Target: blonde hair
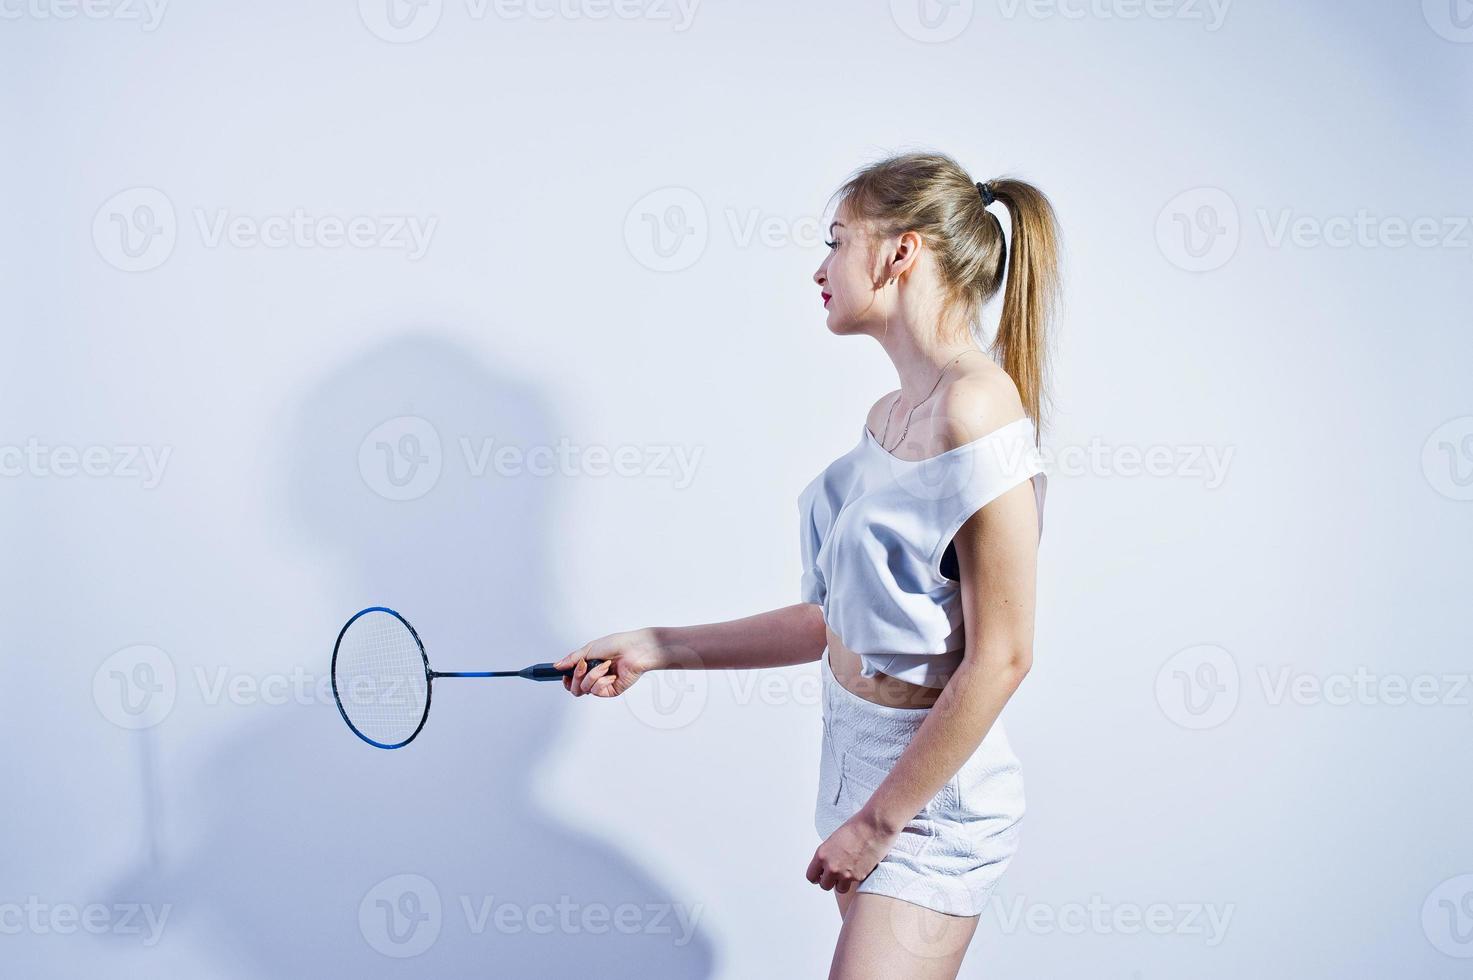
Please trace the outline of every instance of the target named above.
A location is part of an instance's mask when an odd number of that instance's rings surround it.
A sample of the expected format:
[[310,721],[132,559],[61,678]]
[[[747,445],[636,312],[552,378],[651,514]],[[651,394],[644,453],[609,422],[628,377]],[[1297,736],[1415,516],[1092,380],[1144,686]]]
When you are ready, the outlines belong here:
[[887,157],[856,172],[834,195],[850,216],[867,224],[875,240],[915,231],[934,254],[948,302],[962,305],[969,328],[979,335],[982,306],[1003,288],[1003,303],[999,325],[989,350],[1017,385],[1024,407],[1040,436],[1048,393],[1049,344],[1060,285],[1058,228],[1053,207],[1041,190],[1022,180],[1008,176],[982,182],[997,202],[1006,205],[1012,224],[1011,247],[1007,249],[1000,217],[985,204],[977,183],[953,158],[941,153],[915,152]]

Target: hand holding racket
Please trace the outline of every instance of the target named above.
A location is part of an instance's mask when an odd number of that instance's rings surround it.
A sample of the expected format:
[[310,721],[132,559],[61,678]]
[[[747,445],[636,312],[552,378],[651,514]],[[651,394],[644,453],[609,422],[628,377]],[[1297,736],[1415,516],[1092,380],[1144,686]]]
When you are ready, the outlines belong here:
[[659,666],[659,649],[646,630],[635,630],[616,633],[596,639],[552,664],[555,669],[567,669],[567,675],[563,679],[563,687],[576,697],[590,694],[600,697],[614,697],[626,692],[645,671]]
[[[538,681],[567,680],[575,672],[547,662],[509,671],[442,672],[432,670],[419,635],[401,614],[384,607],[372,607],[356,613],[341,629],[333,653],[331,672],[333,694],[342,717],[353,732],[370,745],[390,750],[406,745],[418,735],[427,719],[434,679],[440,678],[483,678],[515,676]],[[580,661],[580,670],[604,666],[601,660]]]

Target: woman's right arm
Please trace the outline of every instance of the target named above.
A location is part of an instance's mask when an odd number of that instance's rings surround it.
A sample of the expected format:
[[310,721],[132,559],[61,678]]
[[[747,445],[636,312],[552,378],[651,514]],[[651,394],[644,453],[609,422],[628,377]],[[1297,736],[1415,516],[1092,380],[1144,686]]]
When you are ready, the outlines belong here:
[[[564,687],[576,695],[587,693],[608,697],[623,693],[645,669],[752,669],[792,665],[819,660],[827,643],[827,631],[820,606],[812,603],[799,603],[734,620],[680,627],[652,627],[611,634],[591,642],[554,663],[558,669],[576,668],[573,676],[564,680]],[[590,671],[585,664],[588,658],[605,661]]]

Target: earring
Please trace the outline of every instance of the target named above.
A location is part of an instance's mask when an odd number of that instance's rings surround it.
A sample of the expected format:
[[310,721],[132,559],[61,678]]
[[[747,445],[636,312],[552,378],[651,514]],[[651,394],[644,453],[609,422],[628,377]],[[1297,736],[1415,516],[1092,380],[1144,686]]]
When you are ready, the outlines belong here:
[[[888,303],[885,309],[885,321],[884,330],[882,333],[882,339],[888,336]],[[892,277],[889,281],[888,285],[894,285],[895,281],[895,277]]]

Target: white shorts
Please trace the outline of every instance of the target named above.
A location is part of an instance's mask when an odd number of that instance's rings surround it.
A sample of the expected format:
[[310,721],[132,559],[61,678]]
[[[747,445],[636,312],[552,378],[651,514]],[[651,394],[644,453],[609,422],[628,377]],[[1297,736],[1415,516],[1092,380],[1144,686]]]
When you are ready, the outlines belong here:
[[[1015,852],[1025,805],[1021,770],[999,718],[976,751],[930,801],[904,827],[889,852],[857,887],[858,892],[884,894],[951,915],[979,915]],[[903,708],[874,704],[843,687],[833,675],[826,648],[821,658],[823,681],[823,741],[814,829],[825,839],[862,807],[891,769],[932,708]]]

